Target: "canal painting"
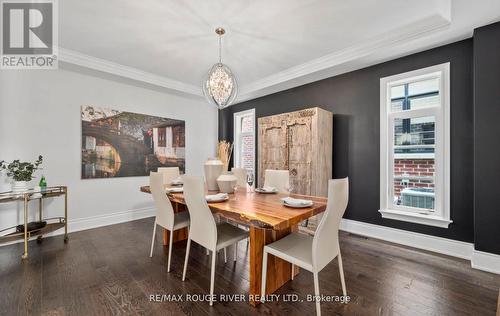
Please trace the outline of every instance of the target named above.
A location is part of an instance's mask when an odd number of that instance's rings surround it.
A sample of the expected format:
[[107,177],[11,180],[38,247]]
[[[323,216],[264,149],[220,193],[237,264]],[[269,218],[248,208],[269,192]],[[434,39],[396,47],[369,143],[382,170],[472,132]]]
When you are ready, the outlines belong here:
[[82,179],[145,176],[149,176],[150,171],[156,171],[158,167],[179,167],[181,173],[185,173],[185,121],[120,111],[92,106],[81,106],[82,137]]

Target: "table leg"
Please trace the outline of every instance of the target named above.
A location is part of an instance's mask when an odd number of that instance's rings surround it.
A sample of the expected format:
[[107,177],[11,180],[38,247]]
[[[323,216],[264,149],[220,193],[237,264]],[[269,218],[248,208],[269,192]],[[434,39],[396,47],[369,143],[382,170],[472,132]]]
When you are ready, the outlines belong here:
[[[263,249],[265,245],[273,242],[282,238],[290,233],[290,228],[278,231],[268,230],[251,226],[250,229],[250,290],[250,304],[254,306],[258,305],[261,302],[257,300],[257,295],[261,295],[262,262],[263,256]],[[267,273],[266,294],[271,294],[291,279],[291,264],[288,262],[269,254],[268,256]],[[298,266],[295,269],[295,274],[298,274]]]
[[65,230],[64,243],[67,243],[68,239],[68,196],[67,187],[65,187],[64,190],[64,199],[65,217],[65,227],[64,225]]
[[[43,198],[40,198],[39,201],[39,221],[41,222],[43,217],[42,213],[43,207]],[[41,243],[43,238],[43,235],[39,235],[37,238],[37,243]]]
[[28,194],[24,194],[24,252],[22,256],[22,259],[26,259],[28,256],[28,232],[27,228],[28,222],[27,224],[28,218]]
[[39,221],[41,222],[43,217],[42,213],[43,205],[43,200],[41,197],[39,200]]

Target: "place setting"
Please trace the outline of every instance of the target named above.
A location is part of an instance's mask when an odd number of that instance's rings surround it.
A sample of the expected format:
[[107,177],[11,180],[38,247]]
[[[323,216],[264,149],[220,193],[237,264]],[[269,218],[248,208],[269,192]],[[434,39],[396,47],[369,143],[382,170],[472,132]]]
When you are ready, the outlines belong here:
[[278,192],[277,188],[268,186],[263,186],[265,187],[255,188],[255,192],[262,194],[274,194],[278,193]]
[[214,203],[227,201],[229,198],[229,197],[228,193],[218,193],[216,194],[210,195],[206,195],[205,198],[208,204],[209,203]]
[[312,200],[300,199],[289,197],[283,197],[285,198],[281,198],[281,201],[284,206],[292,208],[305,208],[310,207],[314,205],[314,203]]
[[183,184],[182,178],[180,177],[177,178],[172,180],[170,183],[171,186],[182,186]]
[[176,186],[174,187],[169,187],[165,189],[166,193],[183,193],[183,188],[182,186],[178,187],[180,186]]

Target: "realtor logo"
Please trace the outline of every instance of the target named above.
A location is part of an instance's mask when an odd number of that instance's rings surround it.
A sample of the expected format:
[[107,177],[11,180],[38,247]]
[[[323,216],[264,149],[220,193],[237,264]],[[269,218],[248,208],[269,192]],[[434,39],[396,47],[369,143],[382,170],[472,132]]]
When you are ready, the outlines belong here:
[[57,19],[56,0],[35,1],[1,0],[2,34],[2,38],[1,59],[0,68],[5,69],[57,69],[57,27],[56,23]]

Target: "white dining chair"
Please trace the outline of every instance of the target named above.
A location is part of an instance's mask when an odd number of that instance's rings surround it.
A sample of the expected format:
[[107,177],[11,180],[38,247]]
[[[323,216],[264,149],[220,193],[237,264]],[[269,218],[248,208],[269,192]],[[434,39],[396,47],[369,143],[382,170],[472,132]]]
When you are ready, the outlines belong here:
[[247,170],[244,168],[234,168],[234,166],[231,170],[232,174],[237,178],[237,186],[241,188],[245,189],[247,184]]
[[171,184],[172,181],[176,179],[180,176],[180,172],[179,167],[160,167],[156,170],[163,175],[163,183],[166,184]]
[[289,181],[289,171],[287,170],[275,170],[267,169],[265,170],[264,179],[264,187],[272,187],[276,188],[279,192],[285,193],[289,190],[290,186]]
[[175,213],[171,203],[166,194],[163,182],[163,175],[160,173],[150,172],[150,188],[156,207],[156,213],[151,244],[150,257],[152,257],[154,244],[156,235],[156,228],[158,224],[169,231],[169,245],[168,256],[167,271],[170,272],[171,255],[173,242],[173,231],[181,229],[189,226],[189,213],[186,211]]
[[[341,179],[329,180],[327,207],[315,233],[314,238],[308,235],[297,233],[292,233],[277,241],[267,245],[264,248],[262,275],[262,294],[265,295],[266,285],[266,279],[268,254],[278,257],[313,273],[315,294],[318,299],[319,295],[319,286],[318,273],[329,263],[336,257],[338,258],[340,277],[343,295],[347,295],[340,249],[338,232],[341,219],[346,209],[348,201],[348,178]],[[316,300],[316,314],[321,316],[320,300]],[[263,295],[262,302],[265,300]]]
[[[202,177],[183,176],[184,190],[184,196],[190,215],[190,223],[182,281],[186,280],[185,279],[190,249],[191,240],[210,250],[212,255],[211,262],[210,306],[213,305],[214,282],[215,272],[216,252],[229,246],[237,244],[241,240],[247,238],[249,234],[248,232],[239,228],[224,222],[217,224],[207,204],[205,197],[204,183]],[[234,260],[236,261],[236,246]]]

